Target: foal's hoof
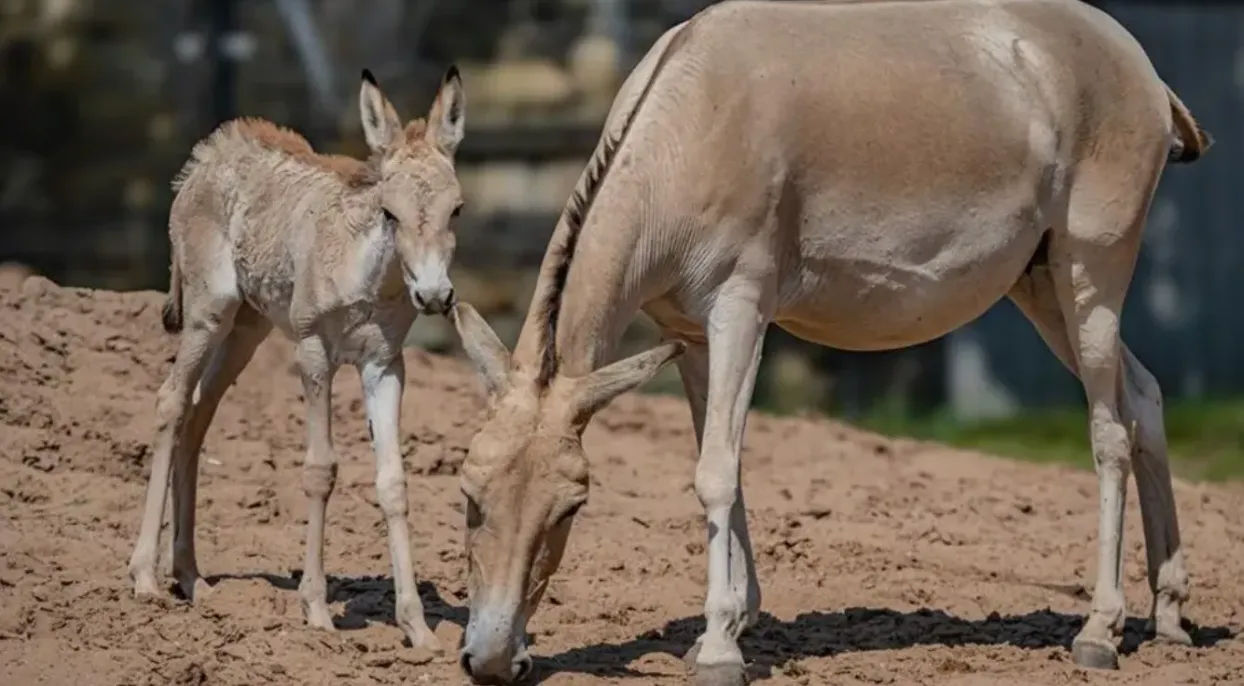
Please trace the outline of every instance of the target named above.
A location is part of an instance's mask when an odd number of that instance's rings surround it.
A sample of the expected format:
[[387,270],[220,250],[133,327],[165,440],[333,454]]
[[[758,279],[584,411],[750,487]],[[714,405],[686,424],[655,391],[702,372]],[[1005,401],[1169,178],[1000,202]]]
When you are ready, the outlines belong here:
[[162,595],[161,591],[155,580],[155,574],[148,572],[132,572],[134,584],[134,596],[139,599],[146,600],[154,599]]
[[1191,637],[1182,627],[1176,626],[1166,626],[1158,625],[1155,630],[1155,634],[1154,643],[1187,646],[1193,646],[1193,641]]
[[442,644],[438,637],[425,625],[420,629],[416,629],[406,632],[407,637],[412,647],[419,651],[429,653],[433,655],[439,655],[444,652]]
[[702,639],[697,639],[691,648],[686,652],[682,658],[687,669],[693,673],[696,669],[696,663],[700,651]]
[[700,665],[695,665],[695,686],[744,686],[747,682],[745,667],[738,663],[720,663],[722,664]]
[[1072,645],[1072,654],[1074,663],[1085,668],[1107,670],[1117,670],[1119,666],[1117,648],[1112,644],[1102,639],[1076,639]]

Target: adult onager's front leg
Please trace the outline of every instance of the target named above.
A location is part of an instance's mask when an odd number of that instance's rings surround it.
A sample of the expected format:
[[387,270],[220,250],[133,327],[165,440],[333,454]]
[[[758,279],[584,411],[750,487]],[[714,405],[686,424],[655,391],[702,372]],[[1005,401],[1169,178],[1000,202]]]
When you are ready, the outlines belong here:
[[395,615],[397,623],[414,646],[439,652],[439,642],[426,623],[423,607],[417,589],[408,531],[408,506],[405,474],[400,447],[399,419],[404,383],[404,361],[400,353],[387,363],[368,362],[360,366],[360,370],[371,437],[376,458],[376,484],[378,500],[386,519],[395,590]]
[[[730,527],[741,548],[746,574],[732,574],[730,580],[731,588],[736,604],[746,608],[745,626],[752,626],[758,619],[761,600],[761,592],[754,564],[754,556],[749,536],[743,490],[740,482],[736,491],[736,499],[730,513]],[[708,345],[704,343],[689,343],[683,356],[678,359],[677,364],[687,398],[695,431],[697,450],[702,450],[709,377],[709,364]],[[684,657],[689,666],[695,667],[703,638],[702,635]],[[676,335],[668,334],[665,339],[677,339]]]
[[705,603],[706,628],[694,657],[697,682],[703,686],[725,686],[745,683],[744,661],[736,641],[757,609],[749,606],[752,599],[759,603],[758,586],[755,581],[740,484],[740,459],[744,429],[758,369],[764,333],[772,313],[772,287],[755,277],[738,275],[727,280],[719,290],[708,317],[709,374],[700,453],[695,479],[695,490],[705,510],[708,529],[708,588]]

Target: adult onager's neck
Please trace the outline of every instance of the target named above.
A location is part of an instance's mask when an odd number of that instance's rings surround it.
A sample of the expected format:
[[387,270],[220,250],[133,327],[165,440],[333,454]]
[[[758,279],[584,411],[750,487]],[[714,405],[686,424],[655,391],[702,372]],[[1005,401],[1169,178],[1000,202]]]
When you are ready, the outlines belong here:
[[540,386],[546,385],[556,373],[579,377],[605,365],[618,339],[658,280],[657,274],[668,253],[667,237],[654,225],[655,215],[652,211],[659,188],[653,186],[637,164],[628,164],[645,135],[641,111],[659,74],[690,33],[687,23],[670,31],[622,85],[600,140],[559,220],[542,263],[534,295],[513,356],[517,366],[536,369]]

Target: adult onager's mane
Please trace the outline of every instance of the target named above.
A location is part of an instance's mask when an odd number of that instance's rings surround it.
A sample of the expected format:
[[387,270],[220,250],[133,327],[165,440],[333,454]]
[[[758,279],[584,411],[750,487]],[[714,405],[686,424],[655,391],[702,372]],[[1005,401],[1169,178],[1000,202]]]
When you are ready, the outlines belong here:
[[[317,153],[303,136],[292,130],[261,118],[243,117],[224,122],[210,135],[195,145],[188,160],[171,183],[175,193],[197,166],[209,159],[217,148],[225,145],[248,144],[277,153],[302,165],[334,176],[351,189],[362,189],[378,183],[380,179],[380,157],[372,153],[365,161],[344,155]],[[426,120],[416,118],[405,127],[404,136],[409,146],[421,141],[426,131]]]
[[689,22],[669,43],[657,62],[649,79],[640,93],[621,130],[612,135],[607,134],[589,162],[583,174],[582,183],[577,185],[562,213],[565,228],[563,240],[553,251],[553,271],[552,282],[545,292],[543,300],[539,305],[545,331],[540,352],[540,365],[537,380],[539,388],[547,387],[556,373],[560,363],[556,342],[562,299],[578,241],[588,215],[620,149],[634,125],[640,111],[662,69],[676,50],[685,40],[691,27]]

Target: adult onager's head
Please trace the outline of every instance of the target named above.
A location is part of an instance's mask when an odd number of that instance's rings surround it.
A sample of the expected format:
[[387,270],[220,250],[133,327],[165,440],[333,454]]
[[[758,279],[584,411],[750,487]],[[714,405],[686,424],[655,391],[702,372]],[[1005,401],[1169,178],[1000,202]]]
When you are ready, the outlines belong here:
[[520,681],[532,665],[526,649],[526,627],[560,561],[575,514],[587,502],[589,466],[580,440],[590,418],[613,398],[648,381],[683,349],[681,343],[668,343],[583,376],[562,375],[554,380],[543,378],[539,366],[513,365],[509,352],[479,314],[466,303],[459,303],[450,314],[485,384],[489,400],[489,420],[471,442],[468,457],[461,468],[461,482],[467,510],[468,589],[471,611],[460,659],[463,669],[480,683]]
[[364,70],[360,96],[360,111],[366,140],[372,152],[379,179],[379,200],[384,219],[392,230],[405,284],[413,302],[425,312],[442,314],[453,304],[454,292],[448,273],[457,243],[449,222],[460,213],[463,202],[454,166],[454,155],[464,133],[464,92],[458,69],[449,68],[426,121],[414,120],[404,127],[393,106],[383,94],[369,71]]
[[[1179,617],[1188,593],[1166,455],[1159,387],[1120,339],[1119,323],[1150,199],[1167,162],[1194,162],[1212,142],[1156,72],[1136,39],[1102,11],[1075,0],[929,0],[922,2],[766,2],[739,0],[714,5],[663,36],[622,85],[598,145],[553,234],[528,315],[512,356],[465,304],[453,314],[465,347],[489,388],[489,413],[461,470],[467,505],[471,613],[461,663],[477,681],[511,681],[526,671],[524,629],[563,550],[573,515],[587,498],[587,466],[579,436],[594,412],[677,356],[700,452],[693,483],[707,522],[706,629],[692,652],[699,684],[734,686],[746,678],[738,636],[759,617],[760,597],[740,479],[744,429],[766,328],[774,323],[803,338],[846,350],[883,350],[915,345],[964,326],[1005,296],[1014,302],[1085,389],[1100,485],[1097,580],[1092,611],[1073,643],[1073,660],[1085,666],[1113,667],[1125,615],[1119,557],[1128,469],[1135,462],[1148,556],[1155,634],[1169,641],[1189,642]],[[640,309],[674,342],[606,367],[612,347]]]

